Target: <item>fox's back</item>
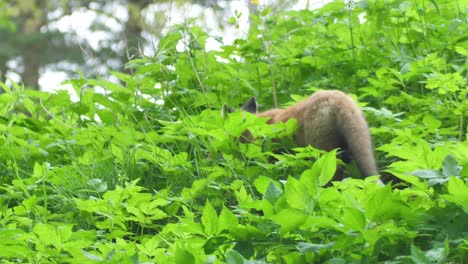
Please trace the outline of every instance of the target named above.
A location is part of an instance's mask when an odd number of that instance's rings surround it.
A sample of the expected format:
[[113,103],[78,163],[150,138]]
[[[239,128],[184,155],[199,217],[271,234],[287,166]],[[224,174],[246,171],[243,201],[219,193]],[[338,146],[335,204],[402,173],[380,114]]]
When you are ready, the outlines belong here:
[[328,151],[339,147],[343,147],[344,141],[341,135],[338,122],[339,116],[337,113],[343,109],[347,111],[358,112],[353,115],[361,115],[360,110],[356,107],[354,103],[347,95],[340,91],[331,90],[333,91],[320,91],[315,93],[305,100],[285,109],[273,109],[259,114],[259,116],[270,117],[269,123],[285,122],[291,118],[295,118],[298,122],[299,128],[295,136],[296,143],[301,146],[311,145],[311,146]]

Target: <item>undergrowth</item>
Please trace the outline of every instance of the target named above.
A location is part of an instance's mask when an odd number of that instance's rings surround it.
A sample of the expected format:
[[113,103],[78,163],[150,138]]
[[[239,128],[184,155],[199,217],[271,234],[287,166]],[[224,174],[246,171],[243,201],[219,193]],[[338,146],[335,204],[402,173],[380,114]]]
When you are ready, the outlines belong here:
[[[79,98],[73,101],[65,90],[52,93],[26,90],[19,84],[0,84],[4,92],[0,96],[0,257],[3,263],[391,263],[468,263],[468,152],[467,129],[468,1],[393,1],[362,1],[346,4],[337,0],[315,11],[291,11],[275,13],[268,9],[253,19],[249,37],[224,46],[218,51],[207,51],[205,47],[209,35],[196,25],[177,25],[159,42],[156,56],[135,59],[127,65],[134,74],[112,72],[119,82],[81,77],[67,81],[75,90]],[[223,104],[238,106],[254,94],[267,110],[277,104],[287,106],[320,89],[340,89],[352,95],[363,109],[371,128],[382,180],[377,176],[359,179],[351,166],[342,165],[335,151],[327,153],[310,148],[295,147],[290,138],[296,126],[294,120],[285,124],[266,125],[265,120],[240,112],[221,115]],[[346,169],[348,178],[342,181],[331,180],[338,164]],[[239,139],[247,128],[257,139],[248,144]],[[186,44],[182,51],[176,48],[178,43]],[[96,87],[103,88],[103,93],[94,92]]]

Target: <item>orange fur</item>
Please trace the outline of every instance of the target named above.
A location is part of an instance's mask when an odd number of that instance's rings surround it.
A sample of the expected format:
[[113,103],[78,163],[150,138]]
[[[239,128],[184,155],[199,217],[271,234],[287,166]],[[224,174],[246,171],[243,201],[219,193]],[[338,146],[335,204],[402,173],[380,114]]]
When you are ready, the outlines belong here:
[[[298,121],[299,127],[295,135],[295,142],[300,146],[305,146],[310,145],[316,148],[328,151],[336,148],[340,148],[350,152],[351,156],[356,162],[360,171],[363,176],[377,175],[378,173],[374,155],[371,137],[367,123],[362,112],[353,100],[343,92],[335,90],[328,90],[314,93],[307,99],[285,109],[274,109],[256,114],[260,117],[269,117],[268,123],[286,122],[289,118],[294,118]],[[252,112],[256,107],[256,102],[254,98],[242,107]]]

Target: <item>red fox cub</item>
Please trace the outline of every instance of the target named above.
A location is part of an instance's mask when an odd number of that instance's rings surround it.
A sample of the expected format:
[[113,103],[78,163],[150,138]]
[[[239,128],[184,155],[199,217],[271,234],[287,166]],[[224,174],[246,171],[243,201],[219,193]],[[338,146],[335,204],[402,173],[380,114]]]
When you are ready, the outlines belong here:
[[336,148],[340,148],[349,153],[356,162],[360,171],[363,176],[377,175],[378,173],[374,155],[372,142],[367,123],[361,111],[354,101],[343,92],[335,90],[318,91],[313,94],[307,99],[285,109],[274,109],[259,113],[257,111],[257,103],[255,97],[251,99],[242,106],[243,110],[256,114],[260,117],[269,117],[268,123],[286,122],[289,118],[294,118],[297,120],[299,127],[295,134],[294,139],[299,146],[305,146],[310,145],[316,148],[328,151],[332,150]]

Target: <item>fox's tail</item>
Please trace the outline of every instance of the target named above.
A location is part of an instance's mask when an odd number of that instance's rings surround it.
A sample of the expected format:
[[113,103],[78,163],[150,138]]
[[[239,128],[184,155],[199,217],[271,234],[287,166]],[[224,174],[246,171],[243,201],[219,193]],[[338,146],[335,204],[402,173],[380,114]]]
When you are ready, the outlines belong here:
[[378,171],[374,154],[372,141],[368,126],[362,112],[350,97],[343,93],[340,93],[339,97],[343,97],[336,101],[337,103],[336,121],[341,135],[344,139],[348,149],[359,168],[363,176],[377,175]]

